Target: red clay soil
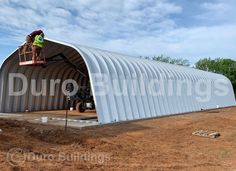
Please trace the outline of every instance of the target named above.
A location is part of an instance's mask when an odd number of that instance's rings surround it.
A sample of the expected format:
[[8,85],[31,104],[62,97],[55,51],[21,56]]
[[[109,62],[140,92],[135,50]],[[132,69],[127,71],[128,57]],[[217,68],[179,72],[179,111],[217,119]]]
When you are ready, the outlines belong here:
[[[149,170],[215,170],[236,170],[236,107],[230,108],[202,112],[154,119],[120,124],[89,128],[77,129],[69,129],[66,134],[61,127],[42,125],[10,120],[0,119],[0,129],[3,129],[0,133],[0,171],[11,170],[17,171],[24,170],[40,170],[44,171],[49,170]],[[222,134],[220,137],[215,139],[205,138],[192,135],[192,132],[200,129],[218,131]]]

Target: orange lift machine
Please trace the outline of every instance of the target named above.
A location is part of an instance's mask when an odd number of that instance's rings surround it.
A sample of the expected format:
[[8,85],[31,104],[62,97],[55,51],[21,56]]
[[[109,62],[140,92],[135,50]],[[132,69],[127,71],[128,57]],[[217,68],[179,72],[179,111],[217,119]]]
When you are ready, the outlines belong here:
[[35,66],[42,65],[46,63],[45,56],[43,48],[39,50],[37,48],[34,54],[32,47],[32,43],[25,43],[24,45],[20,46],[18,50],[19,56],[19,65],[22,66]]

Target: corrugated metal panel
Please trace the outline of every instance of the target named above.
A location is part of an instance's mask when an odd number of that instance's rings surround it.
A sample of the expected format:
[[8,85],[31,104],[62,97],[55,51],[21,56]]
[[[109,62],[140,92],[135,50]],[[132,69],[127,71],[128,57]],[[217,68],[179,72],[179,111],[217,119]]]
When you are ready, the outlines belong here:
[[[119,54],[87,47],[74,45],[51,40],[46,40],[46,58],[62,52],[72,63],[80,67],[82,71],[90,77],[85,78],[69,65],[63,62],[59,62],[46,68],[36,67],[23,67],[18,65],[18,59],[16,51],[9,56],[1,67],[0,77],[1,81],[0,86],[0,112],[16,112],[28,110],[44,110],[65,109],[64,103],[65,97],[62,92],[59,84],[56,88],[55,96],[32,96],[31,91],[27,89],[27,93],[22,96],[18,97],[9,96],[8,73],[21,73],[26,75],[29,85],[32,78],[37,79],[37,90],[41,89],[41,80],[46,79],[49,86],[49,79],[60,79],[64,80],[71,78],[77,81],[79,85],[86,86],[90,84],[93,92],[99,122],[102,124],[130,120],[145,118],[196,111],[203,109],[210,109],[218,107],[223,107],[235,105],[235,99],[231,82],[227,85],[229,90],[228,94],[222,97],[213,94],[207,103],[203,103],[196,100],[197,93],[193,91],[191,96],[181,92],[181,96],[176,95],[178,80],[187,80],[195,85],[200,80],[209,81],[213,82],[218,79],[222,79],[229,81],[225,76],[189,68],[141,59]],[[105,74],[108,78],[107,82],[102,82],[111,90],[113,90],[115,85],[117,90],[122,90],[124,80],[128,82],[127,95],[116,95],[113,91],[103,96],[99,95],[99,89],[96,85],[97,81],[95,76]],[[148,83],[154,79],[162,79],[164,83],[164,92],[168,95],[167,87],[172,85],[173,89],[173,95],[154,96],[148,92],[149,88]],[[145,79],[145,83],[143,89],[145,94],[142,94],[141,87],[132,85],[132,81],[142,82],[142,75]],[[22,84],[19,80],[14,83],[16,90],[21,88]],[[161,87],[156,85],[153,90],[158,91]],[[136,88],[137,92],[135,95],[131,92]],[[213,92],[216,89],[211,84]],[[113,84],[114,79],[117,84]],[[170,84],[170,79],[173,84]]]

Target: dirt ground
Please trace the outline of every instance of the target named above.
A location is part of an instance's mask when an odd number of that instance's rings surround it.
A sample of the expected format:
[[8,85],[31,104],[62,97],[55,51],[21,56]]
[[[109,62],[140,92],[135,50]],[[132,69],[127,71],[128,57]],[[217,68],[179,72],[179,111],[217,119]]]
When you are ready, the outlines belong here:
[[[222,109],[174,116],[127,123],[113,125],[99,126],[80,129],[70,128],[66,134],[62,127],[50,126],[35,124],[23,121],[16,121],[5,119],[0,120],[0,146],[0,171],[11,170],[17,171],[24,170],[40,170],[44,171],[49,170],[149,170],[201,170],[216,171],[227,170],[231,171],[236,170],[236,107]],[[205,138],[192,135],[192,131],[203,129],[217,131],[221,133],[220,137],[216,139]]]

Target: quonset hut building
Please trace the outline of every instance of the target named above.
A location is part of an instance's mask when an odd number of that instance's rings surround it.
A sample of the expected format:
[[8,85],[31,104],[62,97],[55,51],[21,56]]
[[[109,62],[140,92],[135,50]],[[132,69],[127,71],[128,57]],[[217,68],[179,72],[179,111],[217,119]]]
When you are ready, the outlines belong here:
[[[9,73],[24,74],[29,87],[32,84],[31,79],[36,79],[36,90],[40,91],[42,88],[42,80],[46,80],[47,90],[49,89],[50,80],[54,80],[59,79],[63,81],[70,79],[75,80],[79,86],[91,86],[92,94],[94,99],[98,121],[101,124],[132,120],[197,111],[231,106],[236,106],[233,88],[230,82],[225,76],[213,73],[202,71],[196,69],[163,63],[144,59],[136,58],[120,54],[88,47],[70,44],[48,39],[46,39],[45,46],[45,53],[46,59],[62,54],[71,63],[79,68],[79,71],[74,67],[63,60],[57,60],[46,67],[19,66],[18,51],[14,51],[4,62],[1,67],[0,74],[0,112],[4,113],[23,112],[26,110],[32,111],[53,110],[65,109],[65,96],[61,88],[62,81],[55,88],[55,93],[52,97],[48,90],[45,95],[32,95],[31,88],[27,88],[24,94],[17,96],[10,96],[10,87],[17,91],[22,89],[23,85],[22,79],[15,79],[13,86],[9,80]],[[182,90],[177,86],[182,85]],[[124,86],[127,87],[123,93]],[[101,91],[102,88],[107,91]]]

